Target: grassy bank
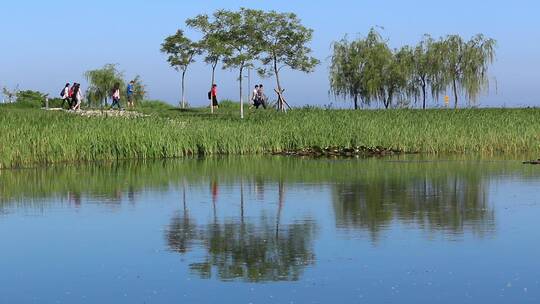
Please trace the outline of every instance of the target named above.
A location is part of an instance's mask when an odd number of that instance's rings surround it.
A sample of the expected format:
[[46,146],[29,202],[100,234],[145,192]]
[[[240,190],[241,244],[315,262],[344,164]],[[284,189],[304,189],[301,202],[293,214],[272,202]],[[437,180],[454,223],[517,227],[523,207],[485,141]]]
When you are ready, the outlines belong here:
[[237,118],[236,106],[232,104],[220,109],[216,115],[210,115],[207,108],[182,111],[163,104],[149,103],[139,109],[149,117],[131,118],[81,117],[73,114],[12,106],[0,106],[0,167],[5,168],[59,162],[180,157],[197,154],[259,154],[317,146],[322,147],[330,146],[351,147],[363,146],[370,147],[380,146],[410,152],[439,153],[480,153],[484,154],[505,153],[540,152],[540,109],[471,109],[455,111],[451,110],[407,110],[367,111],[301,109],[290,111],[286,116],[270,110],[262,111],[249,110],[244,121]]

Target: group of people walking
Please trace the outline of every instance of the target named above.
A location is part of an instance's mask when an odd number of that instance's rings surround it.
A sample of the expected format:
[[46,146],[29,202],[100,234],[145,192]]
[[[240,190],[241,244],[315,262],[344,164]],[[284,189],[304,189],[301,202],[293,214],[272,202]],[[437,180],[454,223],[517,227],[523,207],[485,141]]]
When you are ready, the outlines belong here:
[[79,110],[83,99],[83,94],[82,96],[81,88],[79,83],[75,83],[72,85],[69,83],[67,83],[61,92],[62,106],[64,109],[66,102],[69,107],[69,109],[74,110]]
[[264,93],[264,87],[261,83],[260,85],[256,85],[252,93],[251,100],[251,105],[257,109],[261,106],[265,109],[267,108],[267,101],[268,99]]
[[[81,104],[84,98],[79,82],[72,85],[70,83],[66,83],[60,94],[62,101],[62,109],[67,104],[70,110],[80,110]],[[119,110],[123,110],[123,107],[121,105],[121,98],[120,83],[116,83],[111,91],[109,96],[112,100],[111,109],[112,109],[116,106]],[[126,91],[127,101],[128,107],[134,107],[134,81],[131,81],[127,86]]]
[[[262,106],[265,110],[268,105],[268,97],[264,93],[264,86],[261,84],[255,86],[254,90],[252,92],[250,100],[250,107],[254,107],[257,109]],[[213,84],[210,91],[208,93],[208,98],[211,102],[212,109],[218,109],[219,105],[217,95],[218,95],[217,90],[217,84]]]

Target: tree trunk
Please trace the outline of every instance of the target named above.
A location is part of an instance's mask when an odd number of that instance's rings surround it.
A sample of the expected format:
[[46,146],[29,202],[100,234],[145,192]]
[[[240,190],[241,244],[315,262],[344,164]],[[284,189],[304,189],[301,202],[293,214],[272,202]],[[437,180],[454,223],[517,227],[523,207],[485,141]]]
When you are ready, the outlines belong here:
[[185,109],[185,77],[186,71],[185,69],[182,73],[182,84],[181,82],[182,96],[181,105],[182,109]]
[[278,97],[278,110],[280,111],[284,111],[284,106],[283,101],[280,97],[282,93],[282,90],[280,82],[279,74],[279,70],[277,66],[277,61],[275,57],[274,58],[274,72],[276,77],[277,89],[280,93]]
[[242,120],[244,118],[243,99],[243,73],[244,65],[242,64],[240,68],[239,78],[240,90],[240,116]]
[[391,103],[393,97],[393,93],[389,93],[387,98],[385,102],[384,100],[385,109],[388,109]]
[[423,102],[423,108],[425,111],[426,107],[426,83],[424,79],[422,79],[422,86]]
[[358,95],[355,94],[354,97],[354,109],[357,110],[358,108]]
[[455,102],[454,108],[457,109],[458,107],[458,103],[457,86],[455,78],[453,81],[453,90],[454,94]]

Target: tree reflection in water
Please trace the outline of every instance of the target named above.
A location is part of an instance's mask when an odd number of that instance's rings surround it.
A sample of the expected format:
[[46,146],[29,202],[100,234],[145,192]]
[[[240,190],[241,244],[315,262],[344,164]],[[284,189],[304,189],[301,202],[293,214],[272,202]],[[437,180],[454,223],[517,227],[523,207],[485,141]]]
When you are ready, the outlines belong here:
[[488,205],[486,185],[489,183],[476,174],[458,175],[454,173],[433,178],[426,176],[419,178],[396,179],[390,176],[376,181],[369,182],[343,183],[335,185],[333,189],[333,206],[338,228],[351,231],[359,229],[368,231],[372,241],[377,242],[381,233],[394,219],[406,224],[411,224],[429,231],[440,230],[457,236],[468,230],[477,235],[482,236],[493,232],[495,227],[494,210]]
[[283,204],[284,188],[282,180],[279,184],[279,201],[275,219],[265,216],[261,216],[256,220],[244,218],[244,203],[243,182],[240,183],[240,216],[234,219],[230,219],[220,222],[214,217],[213,222],[205,225],[197,226],[189,216],[187,209],[174,217],[166,232],[166,239],[171,250],[183,254],[188,252],[196,243],[201,245],[206,253],[202,261],[190,264],[191,272],[203,278],[210,278],[214,275],[221,280],[240,280],[252,282],[279,281],[294,281],[298,280],[306,267],[313,264],[315,260],[313,244],[317,229],[315,223],[311,220],[306,220],[284,225],[280,223],[281,211]]

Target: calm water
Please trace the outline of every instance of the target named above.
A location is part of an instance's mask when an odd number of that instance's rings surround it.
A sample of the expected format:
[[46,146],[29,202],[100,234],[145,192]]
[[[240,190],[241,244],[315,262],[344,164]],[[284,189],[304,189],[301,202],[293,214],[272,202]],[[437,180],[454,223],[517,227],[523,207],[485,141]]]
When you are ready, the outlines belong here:
[[424,158],[417,156],[376,160],[312,160],[277,158],[216,159],[72,166],[0,172],[0,303],[540,303],[540,167],[524,166],[517,161],[505,159],[472,160]]

